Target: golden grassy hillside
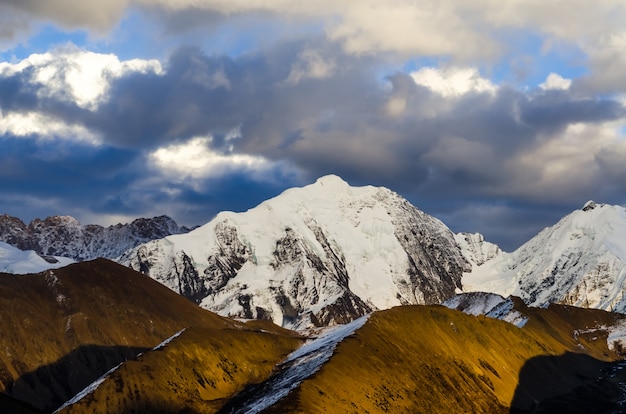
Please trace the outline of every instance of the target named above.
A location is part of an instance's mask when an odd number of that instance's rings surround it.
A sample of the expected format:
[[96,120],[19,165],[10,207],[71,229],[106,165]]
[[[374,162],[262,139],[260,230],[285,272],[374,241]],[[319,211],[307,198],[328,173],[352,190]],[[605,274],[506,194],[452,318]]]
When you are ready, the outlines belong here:
[[62,414],[83,413],[119,414],[124,413],[214,413],[239,391],[249,384],[259,383],[268,378],[276,364],[303,342],[289,332],[285,335],[266,332],[224,330],[220,331],[208,329],[190,328],[162,348],[145,353],[135,360],[126,362],[115,371],[91,394],[62,410]]
[[607,349],[606,335],[580,336],[574,339],[573,330],[613,323],[618,316],[606,312],[551,305],[550,309],[529,309],[518,302],[531,319],[523,329],[502,321],[468,315],[439,306],[406,306],[375,313],[363,327],[339,345],[333,357],[312,377],[304,382],[285,399],[270,409],[270,413],[501,413],[511,412],[511,405],[523,410],[532,407],[535,401],[566,393],[592,382],[608,364],[619,357]]
[[[246,387],[267,380],[278,362],[302,343],[301,336],[264,321],[244,323],[226,319],[204,310],[144,275],[106,260],[95,260],[35,275],[0,275],[0,411],[21,413],[50,412],[114,366],[123,363],[94,391],[62,413],[215,413]],[[564,412],[563,404],[579,404],[580,412],[611,406],[615,383],[596,380],[620,356],[606,348],[607,331],[597,327],[610,326],[625,316],[601,311],[554,305],[546,309],[527,308],[519,299],[515,301],[515,308],[530,319],[523,329],[502,321],[468,315],[439,306],[407,306],[374,313],[362,328],[339,344],[330,361],[283,400],[266,411],[270,413],[488,413]],[[151,349],[183,328],[184,332],[160,349]]]
[[4,394],[28,403],[40,409],[48,410],[58,406],[115,365],[155,346],[181,329],[191,326],[214,329],[242,329],[244,324],[221,317],[202,309],[146,276],[104,259],[76,264],[64,268],[33,275],[0,275],[0,389]]

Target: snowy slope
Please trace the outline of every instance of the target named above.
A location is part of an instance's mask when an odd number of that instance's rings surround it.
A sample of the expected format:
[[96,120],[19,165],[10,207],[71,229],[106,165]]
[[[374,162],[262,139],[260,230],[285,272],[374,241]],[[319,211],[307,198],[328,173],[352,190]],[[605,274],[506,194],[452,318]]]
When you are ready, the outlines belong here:
[[155,217],[150,219],[140,218],[128,224],[118,224],[114,226],[105,227],[97,225],[82,225],[74,218],[70,216],[55,216],[44,219],[35,219],[27,225],[18,218],[0,214],[0,241],[7,243],[22,250],[32,250],[41,255],[69,257],[77,261],[88,260],[100,257],[114,259],[118,257],[127,250],[147,241],[164,237],[173,234],[183,233],[188,230],[180,227],[170,218],[166,216]]
[[496,258],[498,256],[503,253],[498,245],[485,241],[483,234],[477,233],[462,233],[464,232],[455,234],[455,239],[461,248],[463,254],[470,263],[475,266],[480,266],[486,262]]
[[505,321],[521,328],[527,323],[528,318],[515,309],[514,303],[511,297],[505,298],[497,294],[481,292],[471,292],[457,295],[443,302],[442,305],[452,309],[458,310],[473,316],[484,315],[491,318]]
[[474,263],[472,271],[463,276],[463,290],[493,292],[505,296],[513,295],[521,297],[528,305],[543,306],[553,302],[622,312],[626,311],[625,285],[626,273],[626,211],[625,207],[594,203],[590,201],[580,210],[575,211],[562,219],[555,225],[546,229],[512,253],[501,253],[480,265]]
[[46,260],[33,251],[23,251],[3,242],[0,242],[0,272],[18,274],[37,273],[49,269],[59,268],[67,265],[73,263],[73,260],[61,257],[50,257]]
[[375,309],[383,309],[402,304],[437,303],[453,295],[460,286],[461,273],[470,269],[450,231],[443,223],[417,209],[397,194],[387,189],[374,187],[352,187],[336,176],[327,176],[306,187],[290,189],[244,213],[222,212],[207,224],[185,235],[176,235],[147,243],[128,252],[121,258],[121,262],[154,278],[205,307],[222,315],[246,318],[268,318],[283,326],[297,328],[348,322]]
[[325,329],[317,338],[310,340],[300,348],[289,355],[276,369],[276,374],[264,382],[245,391],[237,397],[236,407],[224,407],[221,411],[236,414],[254,414],[262,412],[275,404],[299,386],[303,381],[314,374],[331,358],[337,345],[364,325],[368,318],[366,315],[345,325]]

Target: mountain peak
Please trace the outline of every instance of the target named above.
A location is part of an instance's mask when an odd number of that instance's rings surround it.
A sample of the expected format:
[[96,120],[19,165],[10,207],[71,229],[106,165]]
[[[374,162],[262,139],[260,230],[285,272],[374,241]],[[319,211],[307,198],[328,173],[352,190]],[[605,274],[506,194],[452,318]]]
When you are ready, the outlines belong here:
[[321,177],[316,180],[315,185],[326,187],[341,188],[349,187],[349,184],[340,177],[334,174],[330,174]]
[[598,205],[592,200],[588,200],[584,205],[582,209],[582,211],[586,211],[593,210]]
[[506,296],[511,294],[521,297],[528,305],[543,306],[554,302],[621,312],[626,311],[626,285],[622,282],[626,276],[626,210],[621,206],[597,203],[589,200],[582,208],[571,213],[552,226],[546,228],[511,254],[502,255],[480,267],[476,265],[471,274],[465,276],[463,282],[465,290],[486,290]]
[[400,196],[382,187],[353,187],[336,175],[327,175],[304,187],[292,188],[244,213],[220,213],[215,219],[188,235],[172,236],[166,240],[147,243],[125,253],[122,262],[149,275],[205,307],[222,315],[243,318],[271,319],[279,325],[297,329],[347,322],[375,309],[384,309],[403,304],[436,303],[453,295],[460,283],[463,270],[469,267],[451,231],[440,221],[422,212]]

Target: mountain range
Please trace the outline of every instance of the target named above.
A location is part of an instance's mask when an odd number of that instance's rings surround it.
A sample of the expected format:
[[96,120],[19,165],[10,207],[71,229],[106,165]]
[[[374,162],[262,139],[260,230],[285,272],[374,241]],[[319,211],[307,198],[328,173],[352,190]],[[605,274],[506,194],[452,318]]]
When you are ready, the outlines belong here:
[[114,259],[129,249],[147,241],[189,231],[186,227],[179,227],[174,220],[167,216],[160,216],[149,219],[143,218],[137,219],[127,224],[119,224],[107,227],[92,224],[82,225],[74,218],[70,216],[55,216],[44,219],[34,219],[28,225],[18,218],[3,214],[0,218],[0,241],[25,251],[32,251],[54,263],[53,256],[59,256],[78,261],[94,259],[100,257]]
[[165,216],[105,228],[93,225],[82,226],[72,217],[54,217],[25,224],[9,216],[0,216],[0,239],[19,248],[33,250],[52,264],[28,259],[28,253],[7,252],[9,246],[0,244],[0,264],[5,271],[16,273],[60,266],[68,262],[59,256],[80,260],[106,256],[147,275],[202,306],[224,316],[247,319],[267,319],[287,328],[302,329],[345,323],[374,311],[401,305],[440,303],[459,292],[481,291],[521,297],[528,305],[541,306],[557,303],[625,312],[626,242],[626,208],[591,202],[544,230],[512,253],[505,252],[479,234],[453,233],[439,220],[426,214],[392,191],[381,187],[353,187],[332,174],[302,188],[293,188],[243,213],[222,212],[208,223],[189,232]]
[[485,412],[502,413],[559,412],[624,412],[626,336],[624,285],[626,250],[626,209],[590,201],[509,254],[479,234],[453,233],[441,221],[424,213],[388,188],[351,186],[336,176],[324,176],[309,186],[294,188],[243,213],[222,212],[208,223],[189,232],[165,216],[109,227],[82,225],[70,217],[58,216],[25,224],[19,219],[0,215],[0,272],[0,304],[0,411],[19,413],[165,413],[404,412],[427,413]]

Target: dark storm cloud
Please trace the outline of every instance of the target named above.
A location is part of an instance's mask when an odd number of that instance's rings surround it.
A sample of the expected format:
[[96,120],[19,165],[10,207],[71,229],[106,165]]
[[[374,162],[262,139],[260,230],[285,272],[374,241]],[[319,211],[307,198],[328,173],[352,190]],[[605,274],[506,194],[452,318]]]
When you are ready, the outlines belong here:
[[115,188],[123,188],[126,182],[141,171],[129,169],[138,158],[138,153],[112,148],[101,148],[95,149],[90,146],[56,140],[40,141],[30,139],[5,136],[2,140],[2,150],[0,154],[0,190],[3,194],[16,193],[38,195],[42,197],[65,197],[76,202],[89,203],[94,202]]
[[608,99],[575,99],[568,93],[564,91],[546,91],[535,96],[530,100],[526,100],[522,109],[521,119],[524,123],[541,132],[551,132],[559,130],[572,123],[583,122],[589,122],[593,123],[618,119],[624,116],[624,107],[619,102]]
[[[375,80],[380,63],[372,59],[347,57],[337,48],[322,42],[290,42],[265,51],[240,57],[208,56],[194,48],[180,49],[170,57],[164,74],[134,72],[113,80],[106,100],[94,111],[80,108],[67,97],[55,96],[42,97],[31,73],[27,71],[0,79],[0,106],[4,112],[38,111],[100,133],[107,144],[115,147],[144,150],[186,140],[194,136],[213,135],[218,147],[222,137],[234,128],[241,128],[241,138],[237,142],[237,150],[276,159],[289,159],[306,165],[315,175],[324,170],[350,170],[350,164],[358,176],[367,164],[396,176],[433,166],[419,159],[446,138],[459,137],[469,142],[488,146],[495,156],[512,157],[520,150],[533,145],[538,136],[551,134],[577,122],[593,123],[617,119],[625,114],[622,105],[612,100],[591,98],[578,99],[563,91],[549,91],[530,94],[508,88],[500,88],[494,96],[483,93],[470,93],[456,99],[443,98],[418,85],[407,74],[396,74],[385,80]],[[298,82],[287,82],[305,50],[319,51],[320,59],[332,62],[334,68],[319,78],[303,76]],[[394,98],[404,99],[407,108],[399,115],[391,116],[385,110],[388,101]],[[424,115],[432,107],[436,113]]]
[[[56,139],[41,140],[18,137],[2,137],[0,156],[0,192],[2,196],[0,203],[0,211],[19,217],[28,222],[37,217],[42,218],[52,215],[74,215],[86,224],[92,222],[94,212],[131,217],[153,215],[151,208],[151,194],[159,188],[141,188],[140,185],[146,172],[146,167],[140,154],[134,151],[105,147],[94,148],[88,145]],[[87,220],[84,216],[85,212],[91,214]]]
[[28,69],[21,73],[0,77],[0,108],[4,111],[14,111],[19,112],[36,108],[40,104],[36,94],[37,86],[31,83],[32,75],[32,70]]

